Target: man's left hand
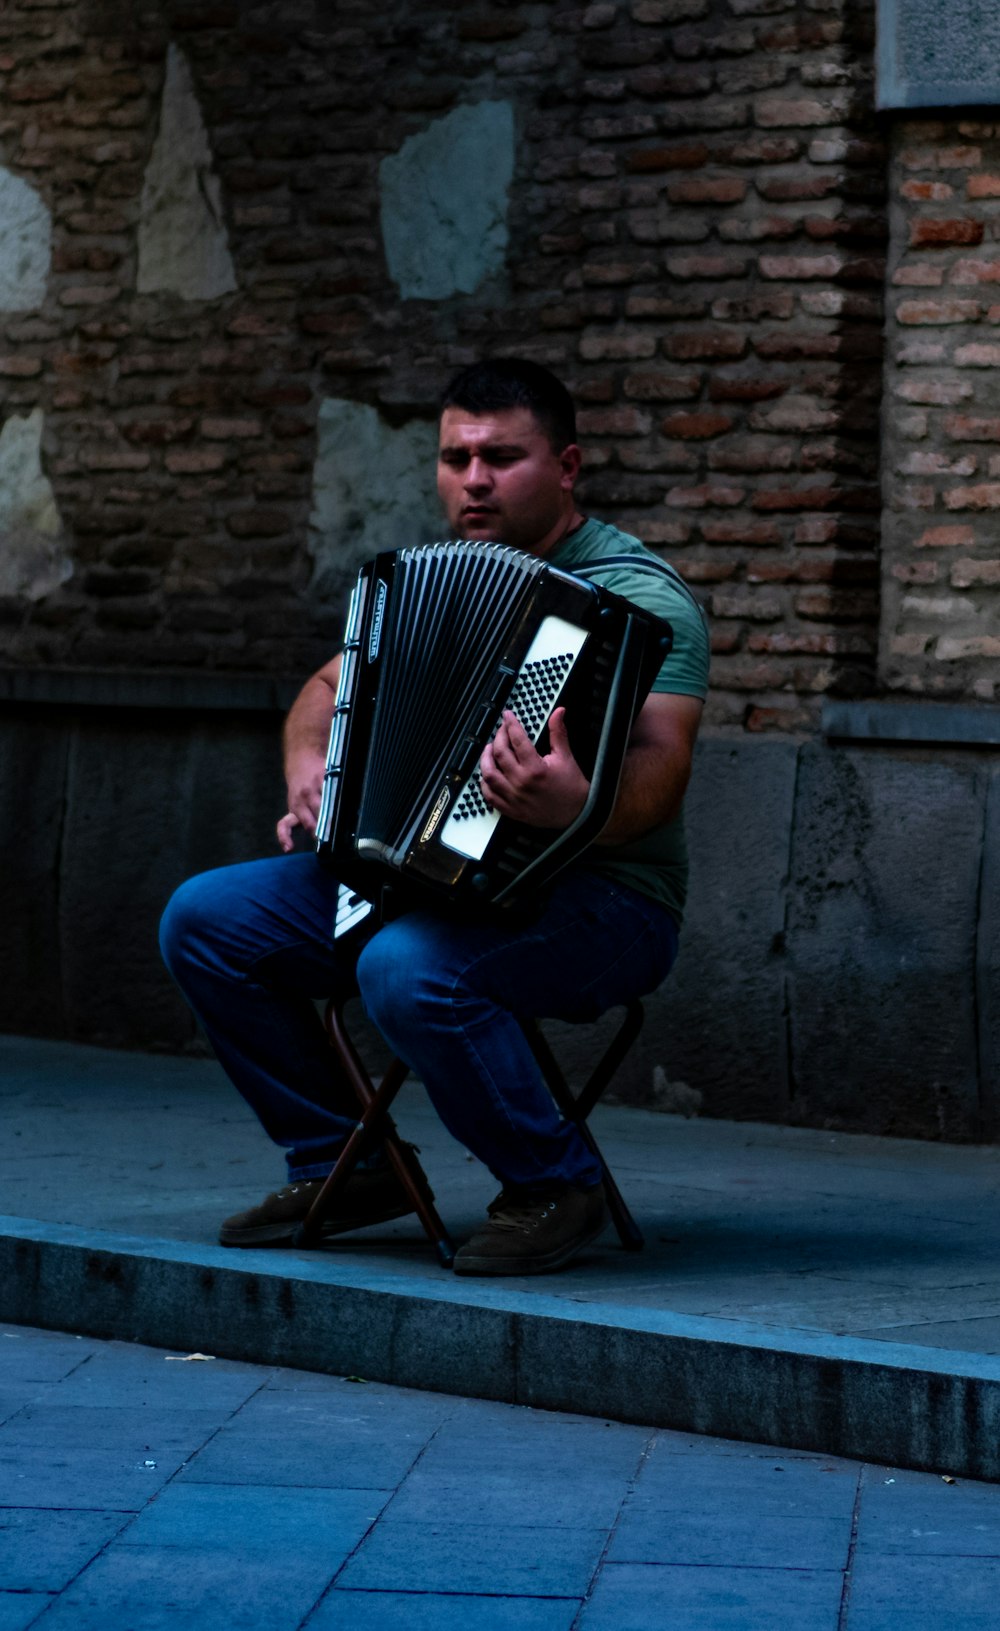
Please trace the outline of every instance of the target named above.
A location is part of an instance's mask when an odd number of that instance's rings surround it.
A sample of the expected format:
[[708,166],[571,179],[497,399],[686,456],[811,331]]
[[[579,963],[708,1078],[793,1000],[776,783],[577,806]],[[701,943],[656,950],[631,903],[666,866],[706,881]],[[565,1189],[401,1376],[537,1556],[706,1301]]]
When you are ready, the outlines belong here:
[[565,708],[556,708],[549,721],[549,752],[540,756],[515,714],[505,709],[499,731],[482,753],[480,768],[483,796],[500,814],[530,826],[555,829],[567,829],[584,808],[590,785],[571,752],[565,721]]

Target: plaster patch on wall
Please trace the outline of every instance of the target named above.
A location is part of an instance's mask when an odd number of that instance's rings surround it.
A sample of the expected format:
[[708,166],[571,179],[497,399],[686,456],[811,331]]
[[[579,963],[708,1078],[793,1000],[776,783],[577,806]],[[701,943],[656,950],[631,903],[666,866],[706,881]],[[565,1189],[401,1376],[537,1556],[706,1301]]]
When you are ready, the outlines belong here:
[[388,269],[404,298],[432,300],[473,291],[487,278],[503,270],[508,238],[508,194],[514,171],[515,139],[513,107],[507,101],[489,101],[461,106],[406,141],[397,153],[384,158],[380,167],[380,212]]
[[214,171],[207,133],[188,64],[178,47],[171,45],[168,52],[160,125],[144,180],[141,203],[137,286],[140,293],[169,291],[189,300],[210,300],[235,290],[237,285],[222,208],[221,185]]
[[66,535],[51,486],[41,465],[42,409],[36,409],[27,417],[11,416],[0,431],[0,595],[22,597],[35,602],[53,591],[70,578],[74,569],[66,548]]
[[23,179],[0,167],[0,308],[4,311],[23,311],[39,307],[44,301],[51,262],[52,221],[50,211],[41,196]]
[[435,483],[437,426],[417,419],[398,429],[392,427],[370,406],[341,399],[326,399],[320,406],[309,547],[315,562],[312,590],[325,598],[342,597],[352,586],[361,563],[379,551],[422,544],[443,536]]

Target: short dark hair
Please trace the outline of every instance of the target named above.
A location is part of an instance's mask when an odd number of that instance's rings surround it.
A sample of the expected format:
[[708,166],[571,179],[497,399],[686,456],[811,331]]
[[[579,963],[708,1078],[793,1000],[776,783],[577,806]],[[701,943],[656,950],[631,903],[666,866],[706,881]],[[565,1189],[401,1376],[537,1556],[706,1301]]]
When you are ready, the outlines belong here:
[[537,420],[557,453],[576,441],[576,415],[571,395],[559,379],[541,364],[522,358],[484,359],[463,369],[452,379],[442,395],[440,408],[457,407],[476,414],[501,411],[513,408],[527,408]]

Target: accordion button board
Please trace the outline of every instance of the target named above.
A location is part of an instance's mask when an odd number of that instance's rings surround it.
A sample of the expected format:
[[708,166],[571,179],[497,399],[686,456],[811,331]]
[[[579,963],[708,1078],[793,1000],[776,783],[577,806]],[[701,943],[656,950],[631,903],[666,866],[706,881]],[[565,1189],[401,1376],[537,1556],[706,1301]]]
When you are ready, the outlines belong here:
[[[505,707],[516,715],[532,742],[537,744],[587,638],[587,631],[551,614],[544,619],[527,653]],[[483,797],[477,763],[475,770],[452,803],[451,811],[440,830],[440,843],[469,858],[481,859],[501,819]],[[500,726],[502,715],[494,724],[489,740],[493,740]]]

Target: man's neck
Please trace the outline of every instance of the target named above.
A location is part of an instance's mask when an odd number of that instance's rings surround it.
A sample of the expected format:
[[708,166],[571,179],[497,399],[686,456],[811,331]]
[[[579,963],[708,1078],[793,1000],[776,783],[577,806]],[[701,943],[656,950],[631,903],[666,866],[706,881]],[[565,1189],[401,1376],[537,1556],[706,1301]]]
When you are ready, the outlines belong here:
[[583,523],[584,517],[572,504],[567,514],[536,544],[532,546],[531,553],[539,557],[548,557],[566,537]]

